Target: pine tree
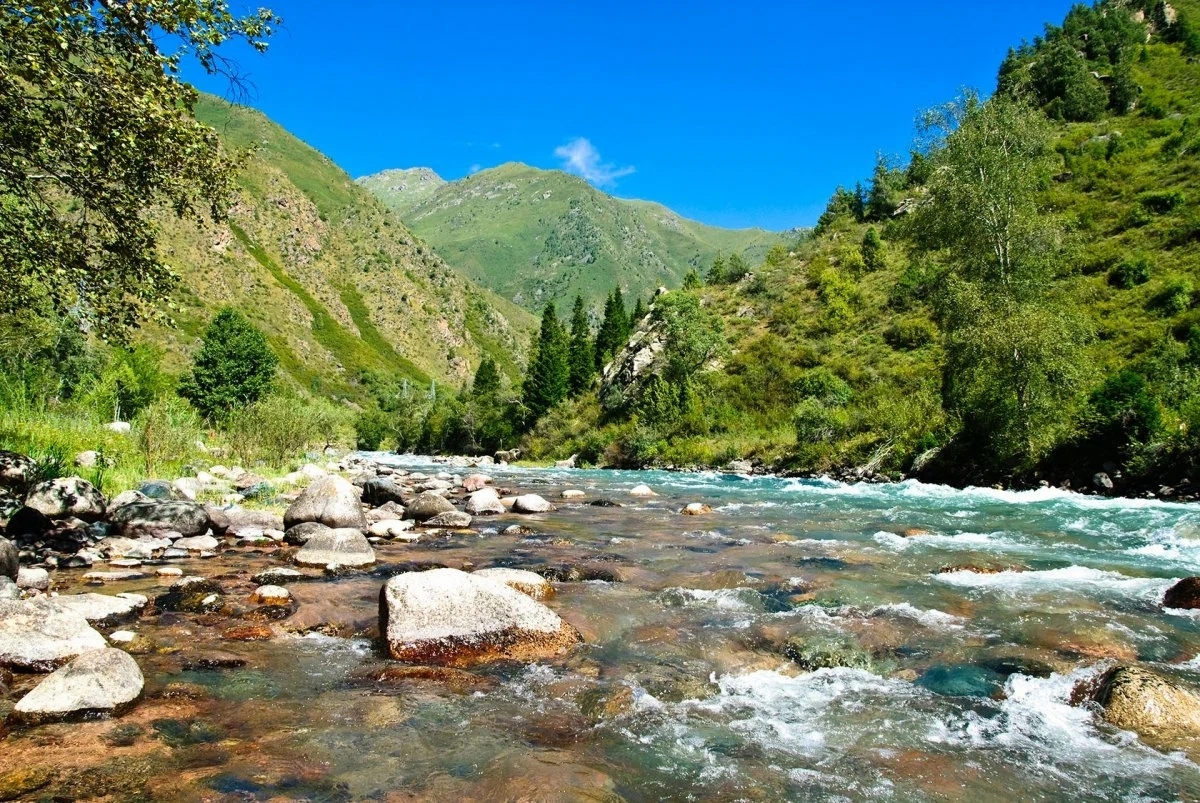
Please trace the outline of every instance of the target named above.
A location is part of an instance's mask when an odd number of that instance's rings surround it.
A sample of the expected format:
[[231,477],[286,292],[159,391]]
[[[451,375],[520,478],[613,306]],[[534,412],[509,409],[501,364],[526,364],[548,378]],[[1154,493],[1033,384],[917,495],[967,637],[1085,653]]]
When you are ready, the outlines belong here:
[[571,322],[569,364],[569,379],[570,395],[576,396],[586,392],[590,387],[595,374],[594,359],[594,346],[591,339],[589,325],[584,309],[583,296],[576,295]]
[[499,371],[494,360],[489,357],[484,357],[479,366],[474,378],[470,394],[478,398],[493,397],[499,393],[501,380]]
[[[635,329],[646,316],[649,312],[640,296],[637,301],[631,317],[631,324]],[[689,275],[695,275],[693,270]]]
[[218,419],[265,396],[273,384],[278,361],[264,334],[239,312],[229,307],[220,310],[205,332],[202,347],[195,357],[192,371],[181,382],[179,394],[190,401],[202,415],[210,419]]
[[718,285],[724,283],[725,277],[725,261],[722,255],[718,253],[713,262],[706,276],[706,283],[709,285]]
[[616,327],[619,336],[613,350],[614,354],[622,348],[627,342],[632,333],[632,325],[623,296],[619,287],[613,290],[614,306],[614,312]]
[[523,402],[535,421],[568,396],[570,376],[569,357],[570,344],[569,337],[559,320],[553,303],[548,303],[544,309],[540,330],[523,388]]
[[631,332],[631,326],[619,288],[613,290],[606,300],[603,320],[597,336],[595,351],[595,366],[599,371],[604,365],[627,341]]
[[[682,286],[683,290],[688,291],[698,289],[702,286],[701,279],[695,269],[690,269],[685,275]],[[642,308],[642,301],[639,297],[635,310],[634,321],[639,320],[636,311]]]
[[865,233],[861,243],[860,250],[864,265],[868,271],[876,271],[886,266],[883,243],[878,233],[874,227],[870,227]]

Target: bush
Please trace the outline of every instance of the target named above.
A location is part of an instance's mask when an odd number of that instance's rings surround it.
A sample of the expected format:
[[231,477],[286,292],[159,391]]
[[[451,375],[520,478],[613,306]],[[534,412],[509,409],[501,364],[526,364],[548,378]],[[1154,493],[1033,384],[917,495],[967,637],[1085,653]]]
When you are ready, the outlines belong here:
[[937,330],[933,323],[923,318],[909,318],[897,320],[884,332],[884,339],[893,348],[897,350],[914,350],[929,345],[937,339]]
[[394,425],[389,415],[376,407],[370,407],[358,413],[354,420],[356,449],[373,451],[378,450],[385,439],[391,436],[394,429]]
[[1129,289],[1147,283],[1150,278],[1150,266],[1148,260],[1144,257],[1138,257],[1124,260],[1110,271],[1108,279],[1110,285],[1123,289]]
[[799,403],[793,415],[793,423],[798,445],[815,444],[828,444],[841,437],[848,427],[848,417],[844,411],[828,406],[818,398],[810,397]]
[[1190,281],[1181,277],[1175,277],[1168,280],[1161,291],[1152,299],[1152,305],[1163,314],[1169,316],[1180,314],[1192,306],[1194,289]]
[[1184,203],[1185,199],[1182,193],[1178,191],[1164,191],[1160,192],[1150,192],[1142,194],[1139,198],[1140,205],[1150,213],[1159,215],[1168,213]]
[[1096,421],[1094,428],[1098,434],[1117,442],[1112,445],[1122,449],[1131,441],[1147,443],[1160,431],[1162,418],[1158,403],[1151,393],[1144,378],[1133,370],[1125,370],[1108,378],[1102,386],[1092,393],[1089,403]]
[[843,405],[849,401],[852,395],[852,390],[846,382],[827,368],[819,367],[807,371],[798,378],[795,384],[796,394],[805,399],[815,400],[823,405],[834,406]]
[[229,416],[227,426],[232,442],[232,449],[242,462],[248,465],[261,462],[278,467],[300,456],[311,446],[323,447],[352,442],[352,414],[350,410],[323,400],[311,400],[275,395],[259,401]]
[[204,434],[202,423],[193,409],[177,397],[165,397],[149,405],[134,418],[132,431],[145,465],[146,475],[153,476],[168,468],[182,465],[190,456],[198,451],[196,443],[202,441]]

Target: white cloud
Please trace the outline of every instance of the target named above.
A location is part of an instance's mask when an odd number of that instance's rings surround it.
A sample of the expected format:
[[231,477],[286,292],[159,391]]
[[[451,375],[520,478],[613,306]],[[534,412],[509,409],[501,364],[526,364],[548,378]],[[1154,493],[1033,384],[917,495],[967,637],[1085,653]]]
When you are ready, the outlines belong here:
[[594,184],[603,186],[615,184],[616,179],[632,174],[635,170],[634,166],[617,167],[609,163],[601,162],[600,154],[588,139],[580,137],[556,148],[553,154],[562,160],[562,169],[580,176]]
[[471,165],[468,170],[469,174],[474,174],[479,172],[482,168],[480,164],[476,163]]

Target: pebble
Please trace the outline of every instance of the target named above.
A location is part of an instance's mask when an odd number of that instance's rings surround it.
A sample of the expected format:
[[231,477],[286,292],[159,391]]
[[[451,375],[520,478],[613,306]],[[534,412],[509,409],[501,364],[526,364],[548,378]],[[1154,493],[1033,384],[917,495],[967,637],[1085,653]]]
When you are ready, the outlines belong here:
[[182,569],[175,567],[161,567],[156,570],[157,577],[173,578],[177,578],[183,575]]
[[21,567],[18,572],[16,583],[17,587],[24,589],[34,589],[44,591],[48,589],[50,584],[50,579],[48,571],[42,568],[26,567]]
[[130,570],[123,571],[98,571],[85,573],[83,577],[85,581],[102,583],[134,580],[144,578],[146,575],[142,572]]

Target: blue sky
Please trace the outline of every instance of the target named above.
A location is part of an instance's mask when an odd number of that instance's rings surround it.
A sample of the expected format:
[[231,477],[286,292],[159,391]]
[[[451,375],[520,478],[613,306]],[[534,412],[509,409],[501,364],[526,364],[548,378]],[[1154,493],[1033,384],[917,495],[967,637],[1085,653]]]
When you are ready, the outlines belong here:
[[[449,180],[511,160],[548,168],[567,166],[617,196],[659,201],[690,217],[721,226],[781,229],[814,223],[834,187],[869,177],[877,152],[905,156],[912,144],[916,112],[954,97],[963,86],[990,92],[1006,48],[1041,33],[1044,21],[1062,22],[1069,0],[1012,0],[986,3],[932,2],[715,3],[711,2],[534,2],[332,3],[307,0],[263,0],[286,20],[265,56],[231,50],[255,88],[249,101],[357,177],[391,167],[428,166]],[[226,95],[227,83],[190,72],[186,76],[208,91]]]

